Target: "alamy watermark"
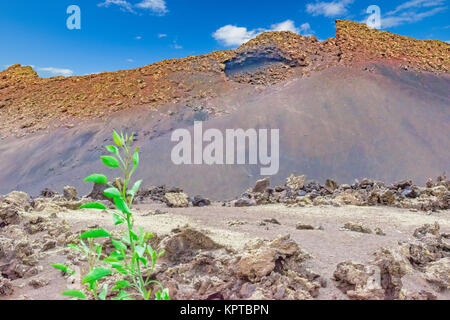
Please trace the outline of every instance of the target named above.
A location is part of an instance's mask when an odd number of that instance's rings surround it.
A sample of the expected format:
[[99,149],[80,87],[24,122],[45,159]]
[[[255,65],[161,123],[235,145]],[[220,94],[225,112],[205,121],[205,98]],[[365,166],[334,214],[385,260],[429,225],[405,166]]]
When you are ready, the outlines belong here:
[[80,30],[81,28],[81,10],[79,6],[75,5],[71,5],[67,8],[66,13],[70,15],[67,19],[66,21],[66,25],[69,30]]
[[370,28],[376,29],[380,29],[381,27],[381,9],[378,5],[372,5],[367,8],[366,14],[370,14],[367,19],[366,22],[367,26]]
[[225,134],[221,131],[217,129],[209,129],[203,132],[203,121],[194,121],[193,138],[190,131],[186,129],[178,129],[173,132],[170,140],[177,143],[172,150],[171,155],[172,162],[176,165],[242,165],[246,164],[253,165],[261,165],[260,174],[264,176],[276,175],[279,170],[279,129],[249,129],[245,131],[242,129],[226,129]]

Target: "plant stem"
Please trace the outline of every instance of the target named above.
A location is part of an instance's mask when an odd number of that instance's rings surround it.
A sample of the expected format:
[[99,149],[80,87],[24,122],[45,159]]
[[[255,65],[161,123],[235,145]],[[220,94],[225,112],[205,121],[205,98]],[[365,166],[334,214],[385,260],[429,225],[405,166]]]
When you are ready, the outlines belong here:
[[[131,256],[133,268],[134,269],[134,260],[136,263],[136,268],[137,278],[139,287],[139,291],[145,299],[145,286],[143,278],[141,273],[139,260],[134,258],[135,250],[134,237],[133,239],[132,232],[132,228],[133,228],[130,220],[131,216],[131,214],[127,215],[127,222],[129,237],[132,256]],[[133,277],[135,278],[136,276],[133,269]]]

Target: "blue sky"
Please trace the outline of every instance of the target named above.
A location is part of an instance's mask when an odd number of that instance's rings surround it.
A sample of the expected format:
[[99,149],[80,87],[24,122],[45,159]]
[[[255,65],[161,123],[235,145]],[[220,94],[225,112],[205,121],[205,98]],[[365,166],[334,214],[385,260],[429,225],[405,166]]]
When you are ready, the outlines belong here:
[[[379,5],[382,17],[382,29],[420,39],[450,40],[450,0],[406,0],[402,1],[374,0],[308,0],[304,1],[272,0],[112,0],[16,0],[0,2],[0,71],[12,64],[32,65],[41,77],[60,75],[78,75],[135,68],[168,58],[176,58],[232,48],[264,31],[271,30],[289,30],[305,35],[315,35],[320,41],[335,35],[334,19],[347,19],[363,22],[367,17],[366,10],[370,5]],[[66,25],[67,9],[71,5],[77,5],[81,11],[81,30],[69,30]]]

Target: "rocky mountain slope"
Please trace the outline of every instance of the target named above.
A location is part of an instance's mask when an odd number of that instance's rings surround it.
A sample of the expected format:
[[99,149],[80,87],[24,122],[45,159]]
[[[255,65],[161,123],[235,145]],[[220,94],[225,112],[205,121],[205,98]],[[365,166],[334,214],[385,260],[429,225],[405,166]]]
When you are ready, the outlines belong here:
[[113,129],[134,131],[138,133],[137,144],[143,148],[144,162],[140,176],[149,184],[180,185],[191,194],[198,193],[219,199],[235,196],[259,178],[259,166],[174,166],[170,159],[170,152],[174,145],[170,140],[170,133],[177,128],[191,128],[195,120],[205,120],[204,127],[222,129],[245,128],[280,128],[280,173],[273,179],[276,184],[293,172],[307,174],[310,178],[322,180],[330,178],[349,183],[355,178],[369,177],[390,182],[412,177],[419,184],[450,169],[450,109],[450,45],[441,41],[427,40],[423,41],[372,29],[356,22],[337,20],[335,37],[322,42],[288,32],[272,32],[264,33],[235,50],[214,52],[208,55],[163,61],[137,69],[79,77],[41,79],[30,67],[14,66],[0,73],[0,133],[2,140],[0,147],[0,194],[19,189],[35,194],[45,187],[60,188],[69,183],[85,191],[81,179],[89,172],[100,169],[101,165],[97,160]]
[[[21,134],[47,128],[49,122],[57,120],[70,122],[74,118],[86,118],[101,117],[107,114],[139,105],[148,105],[153,108],[164,103],[177,102],[183,100],[214,96],[214,90],[201,84],[202,80],[195,77],[210,73],[222,76],[221,86],[227,81],[225,74],[246,73],[245,82],[257,84],[273,83],[283,79],[294,69],[304,74],[338,65],[351,65],[358,61],[372,61],[377,60],[401,63],[404,68],[413,67],[417,69],[436,72],[448,72],[450,68],[450,45],[442,41],[428,40],[422,41],[382,31],[369,29],[366,25],[348,21],[338,20],[336,24],[336,37],[320,43],[315,37],[305,37],[289,32],[266,32],[233,51],[220,51],[200,56],[168,60],[160,62],[137,69],[78,77],[58,77],[47,79],[39,78],[32,68],[15,65],[0,73],[0,87],[1,131],[3,135]],[[266,67],[275,64],[273,69],[258,70],[261,79],[250,72],[258,66]],[[244,69],[253,62],[254,64],[249,70]]]

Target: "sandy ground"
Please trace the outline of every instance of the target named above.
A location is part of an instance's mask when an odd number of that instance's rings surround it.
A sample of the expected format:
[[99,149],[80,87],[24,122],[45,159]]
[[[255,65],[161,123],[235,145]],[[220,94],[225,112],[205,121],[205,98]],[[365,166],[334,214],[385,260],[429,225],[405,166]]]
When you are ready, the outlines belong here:
[[[337,207],[288,208],[282,205],[276,205],[241,208],[224,207],[216,204],[209,207],[199,208],[171,209],[161,205],[140,205],[135,207],[136,224],[141,226],[146,230],[160,235],[168,233],[175,228],[187,225],[203,230],[207,230],[208,235],[218,243],[230,246],[239,251],[247,241],[256,238],[272,240],[279,235],[289,234],[300,246],[308,251],[314,257],[309,262],[310,267],[325,278],[328,282],[327,288],[321,289],[319,299],[347,299],[330,280],[338,263],[348,260],[365,263],[371,260],[375,251],[382,247],[395,247],[399,241],[413,241],[412,235],[415,229],[427,223],[432,224],[437,221],[441,227],[441,232],[450,232],[449,210],[429,215],[425,213],[393,208],[377,207],[355,207],[351,206]],[[51,279],[49,285],[39,289],[33,289],[27,284],[31,279],[15,281],[16,288],[14,296],[8,298],[47,299],[61,299],[60,292],[66,289],[67,285],[66,281],[58,272],[47,266],[53,263],[65,263],[65,258],[56,251],[50,251],[42,263],[44,270],[36,277]],[[110,214],[85,211],[68,211],[58,213],[58,217],[67,221],[74,231],[87,228],[104,227],[113,230]],[[365,225],[373,230],[378,227],[382,229],[386,235],[365,234],[341,230],[342,225],[350,221]],[[300,222],[318,227],[322,226],[324,230],[302,231],[296,229],[296,224]],[[421,287],[432,289],[424,280],[416,279]],[[245,224],[229,226],[230,221],[238,221]],[[275,219],[281,224],[268,223],[263,220]],[[156,215],[151,213],[158,209],[167,213]],[[450,294],[444,293],[439,298],[450,299]]]

